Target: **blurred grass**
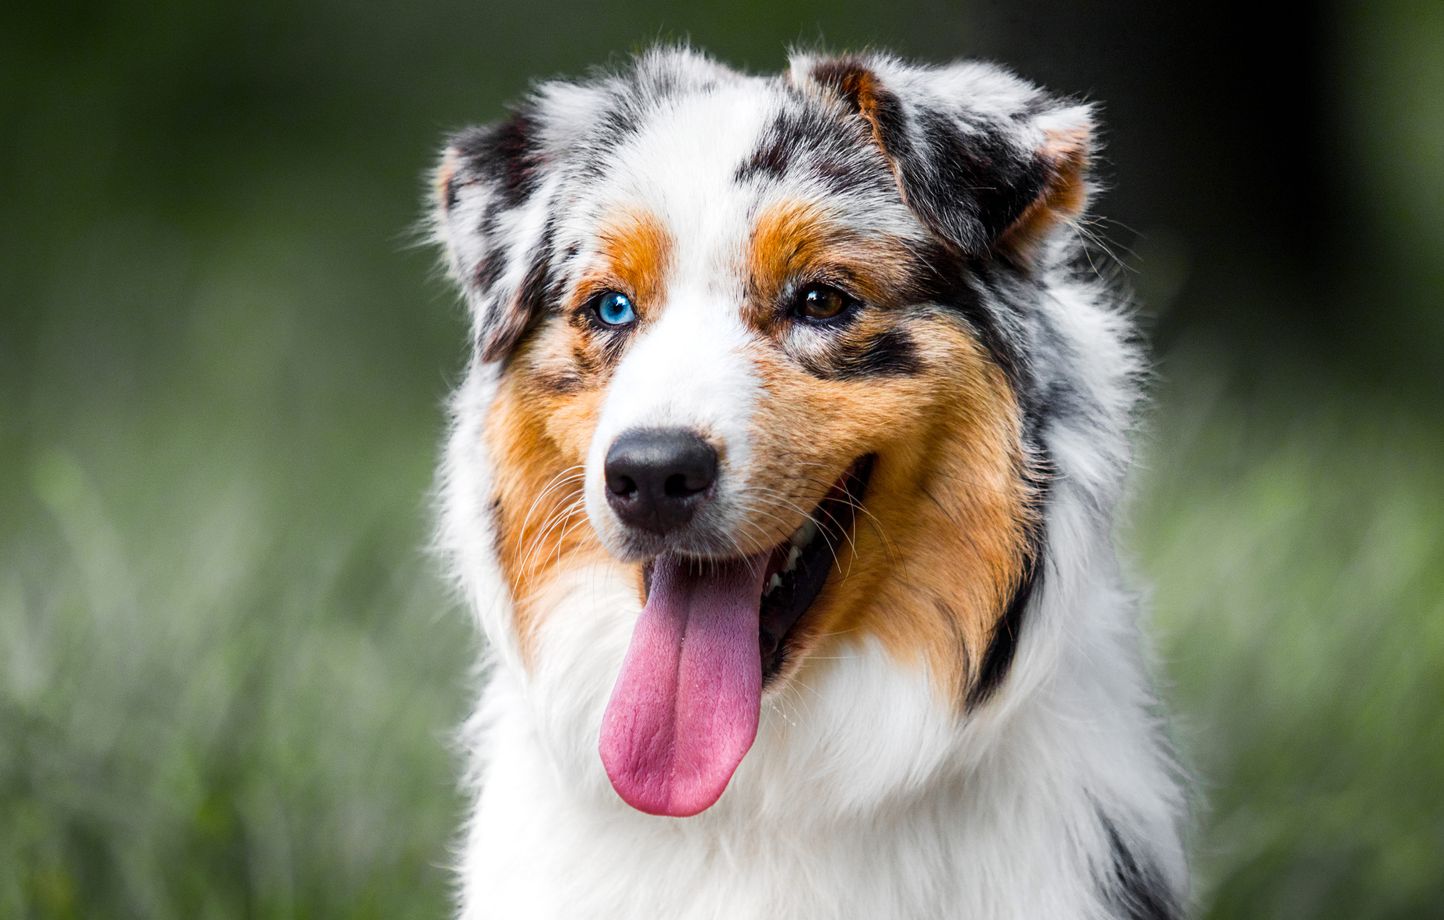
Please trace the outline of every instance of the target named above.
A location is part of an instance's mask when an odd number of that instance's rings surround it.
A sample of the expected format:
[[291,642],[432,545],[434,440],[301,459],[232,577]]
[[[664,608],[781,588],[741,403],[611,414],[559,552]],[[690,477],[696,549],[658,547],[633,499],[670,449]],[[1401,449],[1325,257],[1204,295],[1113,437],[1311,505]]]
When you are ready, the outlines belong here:
[[1195,856],[1208,917],[1415,918],[1438,915],[1444,886],[1444,724],[1438,715],[1444,688],[1444,439],[1438,417],[1381,393],[1363,393],[1303,375],[1272,381],[1269,395],[1254,394],[1219,369],[1216,349],[1194,348],[1164,361],[1164,386],[1130,540],[1153,591],[1154,620],[1180,743],[1197,773],[1204,805]]
[[[0,917],[436,917],[445,915],[445,848],[458,811],[445,732],[461,715],[471,636],[445,600],[421,548],[426,538],[422,511],[435,431],[434,412],[415,419],[373,418],[395,437],[371,444],[373,432],[328,419],[256,432],[223,416],[121,429],[99,450],[80,431],[32,449],[6,470],[23,493],[0,548],[0,864]],[[343,452],[321,449],[301,463],[285,445],[306,427],[314,439],[336,439]]]
[[[884,11],[860,2],[706,5],[682,14],[651,0],[596,16],[576,2],[549,9],[459,2],[226,6],[125,1],[28,7],[23,25],[0,36],[0,596],[0,918],[438,917],[446,915],[448,847],[460,815],[447,734],[465,712],[474,639],[424,555],[427,491],[442,423],[439,405],[460,358],[465,325],[431,272],[431,254],[408,248],[424,171],[443,130],[496,115],[531,75],[572,71],[654,36],[690,35],[731,62],[773,69],[789,39],[881,44],[932,57],[1033,47],[1028,10],[992,10],[1017,36],[968,28],[983,5],[943,9],[925,0]],[[1444,231],[1437,220],[1441,7],[1394,2],[1338,11],[1336,111],[1350,256],[1329,275],[1307,279],[1243,225],[1225,249],[1162,199],[1140,221],[1138,285],[1167,328],[1158,399],[1128,539],[1148,584],[1178,736],[1204,787],[1195,856],[1206,917],[1436,917],[1444,895],[1444,436],[1438,397]],[[1187,170],[1153,173],[1148,131],[1174,131],[1128,89],[1152,78],[1103,43],[1059,73],[1062,88],[1096,88],[1125,115],[1110,138],[1121,190],[1165,187]],[[1327,288],[1355,338],[1309,322],[1312,296]],[[1319,357],[1368,352],[1380,360],[1346,366]]]

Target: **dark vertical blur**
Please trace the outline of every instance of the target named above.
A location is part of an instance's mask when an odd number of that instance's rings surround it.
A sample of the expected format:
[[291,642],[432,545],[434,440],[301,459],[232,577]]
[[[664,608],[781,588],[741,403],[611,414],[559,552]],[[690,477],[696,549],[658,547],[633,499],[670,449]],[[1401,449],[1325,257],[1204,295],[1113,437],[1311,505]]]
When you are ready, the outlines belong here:
[[[1167,5],[1128,0],[1101,5],[1039,0],[1024,11],[992,10],[999,27],[996,55],[1053,86],[1078,92],[1103,104],[1107,135],[1105,176],[1114,182],[1104,209],[1122,243],[1147,247],[1150,230],[1162,231],[1188,253],[1187,277],[1173,302],[1160,305],[1159,332],[1166,337],[1193,323],[1211,326],[1230,338],[1292,329],[1294,335],[1347,361],[1347,355],[1328,346],[1336,317],[1324,294],[1335,263],[1336,236],[1351,204],[1334,192],[1341,178],[1339,124],[1329,114],[1328,27],[1326,10],[1303,5],[1286,14],[1254,5]],[[1274,276],[1289,279],[1270,316],[1228,294],[1237,290],[1248,259],[1261,256]]]

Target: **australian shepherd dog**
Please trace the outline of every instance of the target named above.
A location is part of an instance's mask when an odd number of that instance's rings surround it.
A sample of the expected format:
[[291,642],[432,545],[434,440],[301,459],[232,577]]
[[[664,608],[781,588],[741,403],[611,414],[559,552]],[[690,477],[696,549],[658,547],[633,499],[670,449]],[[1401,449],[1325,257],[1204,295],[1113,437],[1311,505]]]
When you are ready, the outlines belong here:
[[659,49],[581,81],[543,82],[502,121],[452,136],[434,176],[434,235],[470,308],[472,348],[441,472],[441,546],[488,641],[483,693],[465,735],[474,797],[460,856],[462,918],[951,918],[1047,920],[1181,917],[1187,898],[1182,787],[1160,729],[1135,618],[1112,540],[1141,365],[1118,296],[1088,268],[1082,237],[1094,128],[1091,107],[1051,95],[991,64],[919,66],[883,54],[793,57],[781,76],[743,75],[689,49]]

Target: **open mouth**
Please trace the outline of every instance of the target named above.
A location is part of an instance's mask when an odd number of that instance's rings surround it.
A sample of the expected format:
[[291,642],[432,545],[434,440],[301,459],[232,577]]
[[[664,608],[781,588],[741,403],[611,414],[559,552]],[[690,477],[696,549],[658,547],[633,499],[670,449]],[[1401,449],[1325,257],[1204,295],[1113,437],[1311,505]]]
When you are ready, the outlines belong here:
[[776,677],[787,663],[799,626],[822,590],[849,535],[874,463],[871,456],[856,461],[844,472],[801,526],[786,540],[770,550],[747,557],[717,560],[663,554],[644,567],[647,598],[602,723],[601,756],[615,790],[632,806],[652,814],[680,817],[695,814],[715,804],[756,736],[763,682]]
[[856,461],[837,481],[802,526],[788,539],[774,549],[769,557],[759,611],[759,647],[764,686],[774,678],[786,663],[795,629],[819,595],[849,536],[871,472],[873,457],[867,456]]

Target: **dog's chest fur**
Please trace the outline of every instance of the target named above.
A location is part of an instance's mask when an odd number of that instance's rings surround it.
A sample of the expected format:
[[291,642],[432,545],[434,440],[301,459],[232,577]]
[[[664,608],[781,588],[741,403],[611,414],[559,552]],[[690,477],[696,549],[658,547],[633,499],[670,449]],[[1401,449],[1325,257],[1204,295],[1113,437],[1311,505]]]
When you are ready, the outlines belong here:
[[[522,689],[495,681],[483,706],[495,709],[485,742],[491,753],[467,842],[463,875],[470,917],[874,918],[963,917],[1013,918],[1117,917],[1118,888],[1102,882],[1119,871],[1112,841],[1073,840],[1074,834],[1102,834],[1094,804],[1078,790],[1054,788],[1053,758],[1066,760],[1068,771],[1117,769],[1118,764],[1078,762],[1089,750],[1067,752],[1062,722],[1078,714],[1037,712],[1021,715],[1045,745],[1029,750],[1027,735],[998,742],[986,763],[938,769],[950,757],[964,763],[965,738],[949,736],[946,711],[926,720],[915,715],[931,706],[928,687],[895,668],[880,651],[865,649],[819,673],[814,690],[834,704],[780,701],[765,720],[764,734],[721,803],[697,819],[659,819],[635,812],[611,796],[593,751],[564,737],[540,738],[537,727],[557,718],[559,730],[595,722],[603,700],[593,701],[591,716],[556,711],[538,719]],[[910,780],[932,773],[928,781],[915,787]]]

